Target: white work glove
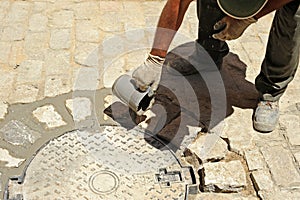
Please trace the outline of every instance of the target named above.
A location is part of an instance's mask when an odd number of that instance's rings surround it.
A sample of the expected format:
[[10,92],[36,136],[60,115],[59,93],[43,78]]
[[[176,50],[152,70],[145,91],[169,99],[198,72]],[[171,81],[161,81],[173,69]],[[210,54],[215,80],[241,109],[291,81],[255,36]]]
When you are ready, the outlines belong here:
[[144,61],[144,63],[137,68],[133,73],[132,76],[136,83],[136,85],[140,90],[145,91],[150,87],[149,93],[148,94],[149,96],[153,96],[156,91],[158,87],[161,75],[162,68],[165,58],[163,58],[149,54],[148,58]]
[[214,25],[214,29],[217,30],[218,30],[225,26],[225,28],[221,31],[218,33],[212,35],[213,38],[218,39],[223,41],[227,40],[231,40],[236,39],[241,36],[247,27],[251,24],[257,22],[257,20],[253,17],[245,19],[235,19],[231,17],[227,16],[226,16],[223,18]]

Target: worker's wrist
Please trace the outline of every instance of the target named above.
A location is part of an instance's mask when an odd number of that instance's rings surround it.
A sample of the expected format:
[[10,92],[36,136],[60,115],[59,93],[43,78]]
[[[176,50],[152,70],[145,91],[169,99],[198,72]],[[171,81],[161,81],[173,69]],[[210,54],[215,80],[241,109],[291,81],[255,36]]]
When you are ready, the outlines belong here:
[[150,55],[157,56],[159,56],[161,58],[165,58],[167,53],[167,51],[159,49],[157,49],[153,48],[152,50],[151,48]]

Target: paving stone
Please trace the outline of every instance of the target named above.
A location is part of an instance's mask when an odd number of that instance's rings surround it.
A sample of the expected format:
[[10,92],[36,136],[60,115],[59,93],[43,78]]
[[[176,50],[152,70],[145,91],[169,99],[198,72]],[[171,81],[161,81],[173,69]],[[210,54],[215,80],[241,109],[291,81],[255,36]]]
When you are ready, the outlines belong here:
[[69,51],[64,50],[58,51],[60,50],[48,50],[46,55],[45,56],[45,63],[44,63],[46,75],[57,75],[62,73],[63,72],[67,73],[70,69],[70,64],[71,56]]
[[8,113],[7,108],[8,110],[8,104],[0,101],[0,119],[4,119],[6,114]]
[[40,13],[38,13],[33,15],[32,15],[29,20],[29,30],[35,32],[46,31],[48,27],[47,28],[48,20],[47,16],[44,15]]
[[57,11],[53,13],[52,14],[51,19],[49,21],[50,26],[54,27],[55,28],[71,28],[73,26],[74,12],[69,10],[60,10],[62,11]]
[[257,134],[257,132],[253,130],[252,123],[252,115],[253,111],[249,109],[243,109],[234,107],[234,113],[230,116],[225,119],[225,120],[228,125],[228,130],[226,134],[228,138],[230,146],[230,150],[231,150],[241,155],[243,155],[244,150],[249,149],[252,147],[252,137]]
[[55,29],[51,31],[50,46],[51,49],[56,49],[54,50],[63,49],[69,49],[71,45],[71,33],[70,29]]
[[75,79],[73,85],[73,90],[96,90],[99,83],[99,73],[97,69],[95,68],[87,68],[83,67],[85,68],[80,68],[76,73],[74,79]]
[[24,39],[25,37],[26,28],[27,28],[25,24],[21,23],[14,23],[16,24],[12,24],[4,28],[2,33],[1,36],[1,40],[6,41],[20,41]]
[[8,150],[0,148],[0,164],[1,162],[0,166],[11,167],[18,167],[26,160],[24,159],[16,158],[10,155]]
[[300,186],[300,175],[295,166],[290,151],[284,148],[280,145],[281,146],[275,146],[262,148],[261,150],[264,157],[267,163],[273,178],[276,184],[277,185],[281,187],[291,187],[291,188]]
[[262,155],[258,149],[254,149],[252,150],[246,150],[245,153],[245,160],[246,160],[249,171],[252,171],[260,169],[266,168],[266,163],[263,156]]
[[299,200],[300,198],[300,191],[298,190],[289,190],[285,191],[278,191],[272,192],[266,191],[260,191],[258,194],[260,198],[260,199],[265,200],[288,200]]
[[270,172],[267,170],[259,170],[251,172],[251,177],[255,187],[257,191],[263,190],[268,191],[273,191],[274,189],[274,184],[272,179],[271,176]]
[[99,42],[99,39],[100,37],[98,29],[96,28],[94,24],[87,20],[81,20],[76,22],[76,40],[77,40],[81,42]]
[[289,141],[292,146],[300,146],[300,116],[290,114],[286,114],[281,116],[280,117],[280,125],[286,128],[286,136],[287,136]]
[[101,30],[105,32],[119,32],[124,31],[124,23],[121,22],[122,15],[121,17],[120,14],[117,14],[121,11],[117,12],[107,12],[101,13],[101,15],[99,17],[99,25],[98,25],[100,29]]
[[235,193],[230,194],[214,193],[201,193],[196,195],[198,196],[194,199],[197,200],[258,200],[258,198],[254,196],[247,196],[240,194],[233,194]]
[[33,11],[36,12],[41,12],[45,10],[46,10],[48,3],[49,2],[34,2],[33,5]]
[[93,67],[98,67],[99,52],[98,45],[99,44],[93,43],[86,43],[78,42],[76,46],[75,53],[75,59],[74,57],[75,62],[81,65]]
[[18,68],[17,67],[18,72],[17,83],[20,84],[20,83],[37,82],[41,79],[41,75],[43,67],[43,63],[45,62],[38,60],[27,60],[23,62],[22,62]]
[[39,89],[37,85],[33,84],[23,84],[21,85],[16,85],[13,89],[13,91],[9,97],[9,103],[28,103],[36,101]]
[[71,91],[72,90],[72,86],[69,79],[70,79],[70,75],[68,74],[61,74],[57,75],[51,75],[47,76],[45,82],[44,95],[47,97],[53,97],[58,95],[67,93]]
[[16,145],[26,146],[34,143],[37,139],[41,137],[41,134],[33,130],[21,122],[16,120],[12,120],[2,128],[0,129],[1,137],[7,142],[11,144]]
[[224,158],[228,152],[227,143],[217,135],[215,134],[203,134],[199,133],[197,138],[192,144],[188,146],[188,149],[195,154],[198,158],[202,160],[202,162],[213,161],[220,160]]
[[12,44],[12,46],[9,60],[9,64],[12,68],[16,68],[19,67],[20,63],[24,62],[27,59],[26,56],[24,49],[24,41],[14,41]]
[[12,3],[10,10],[7,17],[9,22],[13,23],[20,22],[26,22],[28,18],[30,7],[30,2],[22,1],[16,1]]
[[88,98],[82,97],[77,97],[73,99],[70,99],[66,100],[66,107],[70,110],[74,120],[76,122],[84,120],[89,116],[91,116],[91,102]]
[[296,152],[298,153],[294,153],[295,158],[299,166],[300,166],[300,152]]
[[26,54],[27,55],[29,59],[40,60],[44,60],[44,58],[45,50],[48,48],[49,34],[46,30],[45,32],[28,32],[25,37],[25,41],[24,46]]
[[1,73],[0,80],[0,99],[3,101],[8,101],[8,98],[10,94],[11,94],[13,90],[13,86],[15,75],[15,73],[13,72],[8,71],[0,69],[0,75]]
[[[0,181],[0,193],[2,190],[2,182]],[[2,172],[0,172],[0,180],[3,180],[2,179]]]
[[124,66],[125,68],[126,63],[124,59],[120,58],[120,59],[115,60],[115,62],[110,63],[107,67],[106,65],[104,70],[103,77],[103,83],[105,88],[111,88],[114,83],[116,79],[125,73]]
[[40,107],[33,111],[33,115],[42,123],[45,123],[47,128],[54,128],[66,125],[66,122],[64,121],[59,113],[55,111],[55,109],[53,105],[46,105],[41,107]]
[[7,42],[0,42],[0,63],[8,63],[9,59],[9,55],[11,50],[11,44]]
[[204,169],[204,189],[205,191],[209,191],[211,192],[220,190],[224,192],[236,192],[241,190],[247,185],[246,178],[246,173],[241,162],[237,160],[233,161],[225,162],[220,162],[206,163],[203,165]]
[[[93,19],[96,17],[94,16],[99,16],[100,8],[102,11],[103,7],[104,6],[98,6],[100,5],[104,2],[103,1],[95,2],[90,1],[86,2],[82,1],[83,2],[78,2],[74,7],[75,15],[75,19],[82,20],[88,20]],[[119,2],[110,1],[106,3],[112,6],[112,4],[114,4],[123,5]]]

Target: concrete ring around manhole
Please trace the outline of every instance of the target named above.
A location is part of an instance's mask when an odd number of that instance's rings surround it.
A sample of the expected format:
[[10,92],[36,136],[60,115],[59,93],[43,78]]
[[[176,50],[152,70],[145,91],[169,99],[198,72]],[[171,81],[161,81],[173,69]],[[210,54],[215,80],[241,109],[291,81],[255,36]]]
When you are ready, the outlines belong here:
[[110,171],[105,170],[94,173],[90,178],[89,181],[89,186],[93,192],[97,193],[98,194],[104,194],[111,193],[117,189],[119,184],[119,179],[117,175]]

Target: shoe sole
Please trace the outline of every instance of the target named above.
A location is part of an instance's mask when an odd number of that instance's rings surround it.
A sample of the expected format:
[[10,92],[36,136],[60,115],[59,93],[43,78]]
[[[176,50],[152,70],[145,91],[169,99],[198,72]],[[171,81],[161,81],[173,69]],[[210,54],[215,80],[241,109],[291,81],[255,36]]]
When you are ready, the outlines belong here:
[[275,128],[275,126],[272,126],[261,123],[254,121],[253,122],[253,126],[256,131],[263,133],[268,133],[272,132]]

